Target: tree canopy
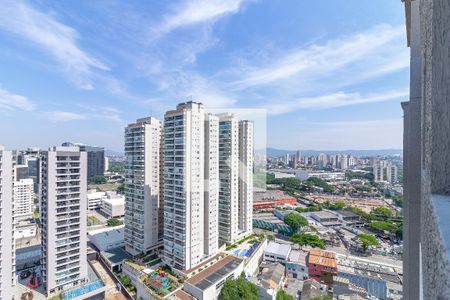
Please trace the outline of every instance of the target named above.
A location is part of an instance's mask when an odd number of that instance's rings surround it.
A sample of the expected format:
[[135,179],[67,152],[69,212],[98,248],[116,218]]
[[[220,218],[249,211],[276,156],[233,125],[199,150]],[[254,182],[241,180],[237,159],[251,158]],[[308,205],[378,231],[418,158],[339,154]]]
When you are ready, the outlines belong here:
[[118,192],[116,193],[124,194],[125,192],[125,183],[124,185],[123,183],[119,185],[116,190]]
[[390,218],[394,215],[393,214],[391,210],[389,208],[383,207],[379,206],[381,207],[374,208],[372,212],[373,214],[381,216],[381,217]]
[[122,173],[124,170],[125,166],[125,162],[110,162],[108,171],[113,172]]
[[346,205],[347,204],[343,201],[337,201],[334,203],[325,202],[324,207],[331,210],[342,210]]
[[375,246],[379,245],[379,241],[374,236],[367,234],[359,234],[358,237],[362,243],[363,245],[364,250],[367,250],[369,246]]
[[294,232],[297,232],[300,228],[308,225],[308,222],[306,218],[296,213],[290,213],[284,217],[284,222],[291,227]]
[[294,300],[296,299],[292,296],[288,294],[282,289],[281,289],[277,292],[276,299],[277,300]]
[[107,180],[105,176],[99,175],[95,175],[97,176],[93,176],[90,180],[91,183],[96,184],[103,184],[107,183]]
[[296,211],[300,213],[305,212],[311,212],[320,211],[322,210],[322,206],[320,205],[312,205],[310,206],[309,206],[305,208],[299,207],[295,208]]
[[247,281],[243,272],[237,279],[229,279],[225,281],[224,286],[221,291],[219,295],[219,300],[259,300],[259,291],[257,287],[252,283]]
[[320,178],[316,177],[309,177],[306,181],[306,183],[311,185],[323,188],[325,193],[330,193],[334,192],[334,188],[331,186],[324,180]]
[[116,218],[111,218],[107,220],[107,225],[110,226],[115,227],[113,226],[118,226],[123,224],[123,221],[120,220]]
[[369,225],[370,228],[372,229],[386,231],[395,232],[397,229],[397,225],[391,222],[385,221],[372,221]]
[[392,199],[395,204],[400,207],[402,207],[403,203],[403,199],[402,196],[397,195],[393,195],[395,196],[392,196]]
[[299,244],[300,245],[308,245],[312,247],[317,247],[323,249],[325,248],[325,242],[316,235],[315,234],[303,233],[296,233],[291,236],[291,241]]

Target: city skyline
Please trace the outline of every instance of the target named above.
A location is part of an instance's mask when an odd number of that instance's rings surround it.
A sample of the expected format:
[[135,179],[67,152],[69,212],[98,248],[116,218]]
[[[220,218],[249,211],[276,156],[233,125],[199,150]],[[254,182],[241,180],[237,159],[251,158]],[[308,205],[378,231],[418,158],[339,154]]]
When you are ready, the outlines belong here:
[[[333,150],[402,148],[402,114],[400,103],[408,97],[408,51],[406,43],[402,1],[334,1],[325,5],[319,2],[245,1],[186,1],[182,0],[167,5],[139,2],[133,5],[116,2],[102,3],[45,3],[21,1],[6,1],[0,13],[0,38],[3,46],[0,55],[0,62],[4,67],[0,72],[0,126],[15,129],[1,133],[0,139],[7,149],[23,149],[29,146],[47,148],[67,140],[100,146],[116,151],[123,150],[123,128],[138,118],[152,116],[161,119],[165,110],[190,97],[205,104],[205,108],[237,109],[246,108],[267,110],[267,146],[291,150],[304,149]],[[43,137],[41,132],[53,132]],[[6,15],[16,15],[13,20]]]

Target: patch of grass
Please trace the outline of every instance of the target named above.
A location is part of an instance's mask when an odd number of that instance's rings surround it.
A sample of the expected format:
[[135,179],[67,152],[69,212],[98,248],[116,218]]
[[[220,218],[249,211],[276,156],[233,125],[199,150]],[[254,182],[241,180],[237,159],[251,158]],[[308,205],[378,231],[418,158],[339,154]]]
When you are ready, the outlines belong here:
[[102,224],[100,220],[94,216],[88,216],[88,221],[87,219],[88,226],[99,225],[101,225]]

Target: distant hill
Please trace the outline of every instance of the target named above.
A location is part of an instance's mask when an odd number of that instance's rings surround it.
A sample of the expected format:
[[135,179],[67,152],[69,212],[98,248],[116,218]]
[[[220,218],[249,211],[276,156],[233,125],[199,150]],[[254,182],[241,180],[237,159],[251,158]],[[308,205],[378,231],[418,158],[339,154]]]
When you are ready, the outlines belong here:
[[[302,156],[314,156],[323,153],[331,155],[338,154],[349,154],[353,156],[398,156],[403,154],[403,149],[380,149],[378,150],[342,150],[338,151],[332,150],[326,150],[322,151],[316,150],[300,150]],[[294,154],[297,152],[292,150],[287,150],[272,148],[267,148],[266,150],[267,156],[275,157],[282,156],[288,154]],[[261,154],[261,150],[257,150],[256,152]]]
[[116,151],[105,149],[105,155],[108,156],[124,156],[124,154],[125,153]]

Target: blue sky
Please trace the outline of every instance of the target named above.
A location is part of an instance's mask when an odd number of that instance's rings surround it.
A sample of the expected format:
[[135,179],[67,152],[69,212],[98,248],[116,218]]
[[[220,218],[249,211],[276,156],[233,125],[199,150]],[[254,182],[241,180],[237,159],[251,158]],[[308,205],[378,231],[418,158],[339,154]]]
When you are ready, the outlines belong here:
[[166,110],[191,97],[212,108],[267,108],[267,146],[286,149],[321,149],[326,150],[402,148],[402,114],[400,103],[408,98],[409,66],[409,51],[405,41],[404,10],[400,0],[242,0],[100,1],[43,1],[2,0],[0,9],[0,143],[11,149],[39,146],[45,148],[65,141],[82,142],[121,151],[124,126],[137,118],[152,115],[160,118]]

